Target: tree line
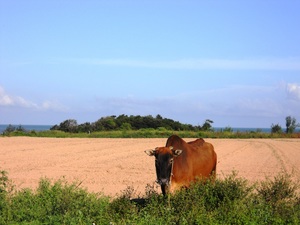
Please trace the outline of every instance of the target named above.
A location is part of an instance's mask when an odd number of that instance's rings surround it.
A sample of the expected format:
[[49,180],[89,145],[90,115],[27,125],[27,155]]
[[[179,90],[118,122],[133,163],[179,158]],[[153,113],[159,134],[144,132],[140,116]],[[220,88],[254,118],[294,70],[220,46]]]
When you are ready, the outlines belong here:
[[[118,116],[113,115],[111,116],[102,117],[96,121],[91,123],[87,122],[80,124],[79,125],[75,119],[68,119],[64,121],[57,125],[52,126],[49,130],[58,130],[70,133],[88,133],[100,131],[129,130],[135,131],[143,129],[156,129],[161,130],[184,131],[192,131],[196,132],[201,131],[214,131],[212,127],[213,120],[206,119],[202,125],[192,126],[194,125],[181,123],[179,121],[175,121],[171,119],[165,118],[158,114],[156,117],[150,115],[146,116],[136,116],[130,115],[130,116],[122,114]],[[278,124],[271,124],[271,133],[280,134],[286,133],[287,134],[291,134],[295,132],[298,126],[300,128],[300,123],[297,123],[296,117],[288,116],[284,119],[286,120],[286,125],[285,129]],[[10,124],[6,128],[3,132],[4,136],[5,135],[15,132],[23,133],[30,132],[20,125],[16,127]],[[221,130],[221,132],[233,133],[233,129],[231,127],[227,127]]]
[[[202,125],[192,126],[194,125],[181,123],[168,118],[164,118],[158,114],[155,118],[151,115],[144,116],[136,115],[138,116],[131,115],[129,116],[124,114],[118,116],[113,115],[111,116],[102,117],[96,121],[91,123],[87,122],[80,124],[79,125],[75,119],[68,119],[62,122],[58,125],[55,125],[49,129],[52,130],[60,130],[66,132],[75,133],[86,132],[88,133],[98,131],[126,130],[131,130],[150,129],[148,128],[157,129],[162,128],[167,130],[180,131],[213,131],[212,126],[213,121],[207,118]],[[290,134],[295,132],[296,128],[300,126],[295,117],[289,116],[285,118],[286,122],[286,126],[285,130],[278,124],[271,124],[271,133],[285,133]],[[225,131],[232,131],[232,129],[225,128]]]
[[190,124],[184,124],[177,121],[171,120],[173,119],[164,118],[159,114],[155,117],[150,115],[144,116],[136,115],[138,116],[130,115],[130,116],[122,114],[123,115],[115,116],[115,115],[103,117],[96,121],[91,123],[87,122],[80,124],[79,125],[75,119],[69,119],[62,122],[58,125],[55,125],[49,129],[52,130],[59,130],[73,133],[84,132],[106,131],[117,130],[135,130],[152,128],[154,129],[163,128],[168,130],[181,131],[198,131],[202,130],[206,131],[211,129],[213,121],[208,119],[204,122],[202,126],[194,126]]
[[[285,133],[288,134],[294,133],[294,132],[298,126],[299,128],[300,126],[299,122],[298,125],[295,117],[288,116],[285,118],[286,122],[286,126]],[[271,133],[283,133],[283,131],[282,127],[278,124],[272,124],[271,127]]]

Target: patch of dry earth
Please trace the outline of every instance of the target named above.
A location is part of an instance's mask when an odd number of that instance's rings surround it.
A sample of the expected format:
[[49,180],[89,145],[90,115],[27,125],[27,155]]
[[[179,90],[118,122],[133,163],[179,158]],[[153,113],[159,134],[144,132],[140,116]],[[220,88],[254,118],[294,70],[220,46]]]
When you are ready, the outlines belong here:
[[[70,182],[82,182],[81,186],[86,187],[89,191],[98,192],[102,192],[106,195],[114,196],[119,193],[127,187],[132,186],[138,193],[144,193],[147,184],[155,185],[155,178],[154,159],[145,154],[143,150],[165,145],[167,138],[147,139],[114,139],[62,138],[4,137],[0,139],[0,170],[5,170],[9,172],[9,178],[12,179],[18,189],[25,188],[36,188],[41,177],[46,177],[55,180],[63,178]],[[293,173],[295,179],[300,179],[300,139],[204,139],[208,142],[212,143],[218,156],[217,174],[221,177],[231,174],[233,170],[238,171],[238,175],[252,181],[262,180],[267,176],[272,177],[281,172]],[[191,141],[195,139],[184,139],[187,141]]]

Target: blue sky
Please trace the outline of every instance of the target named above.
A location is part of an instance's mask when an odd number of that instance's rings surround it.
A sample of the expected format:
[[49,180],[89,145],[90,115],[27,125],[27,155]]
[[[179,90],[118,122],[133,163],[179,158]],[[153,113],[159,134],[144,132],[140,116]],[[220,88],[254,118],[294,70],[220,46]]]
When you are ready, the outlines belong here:
[[270,127],[273,122],[285,126],[285,116],[292,115],[300,122],[300,2],[296,1],[169,1],[67,1],[32,1],[0,0],[0,124],[57,124],[66,119],[76,119],[79,123],[95,121],[103,116],[124,114],[131,115],[159,115],[186,123],[200,125],[207,119],[214,120],[214,127]]

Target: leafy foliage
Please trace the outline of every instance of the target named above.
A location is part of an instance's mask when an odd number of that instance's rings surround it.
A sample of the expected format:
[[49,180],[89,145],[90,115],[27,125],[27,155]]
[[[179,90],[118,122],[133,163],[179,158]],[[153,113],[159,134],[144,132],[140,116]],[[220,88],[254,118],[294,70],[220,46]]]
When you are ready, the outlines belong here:
[[299,124],[296,124],[296,119],[294,117],[288,116],[286,118],[286,133],[293,133],[297,126],[299,126]]
[[280,125],[278,124],[274,124],[276,125],[272,124],[271,129],[271,133],[282,133],[282,129]]
[[25,128],[20,125],[18,127],[12,126],[14,125],[9,124],[3,132],[4,135],[9,135],[14,132],[19,133],[26,133],[26,132]]
[[297,185],[293,183],[290,175],[283,174],[279,174],[278,176],[274,178],[274,180],[267,179],[266,181],[261,182],[260,186],[257,189],[258,192],[265,201],[272,204],[276,204],[281,201],[289,201],[289,200],[294,198],[296,193]]
[[201,126],[193,126],[189,124],[183,124],[177,121],[170,119],[161,117],[163,116],[158,115],[154,117],[150,115],[146,116],[132,116],[134,115],[129,116],[122,114],[123,115],[116,116],[114,115],[100,118],[100,119],[92,123],[87,122],[83,124],[77,125],[76,120],[66,120],[58,125],[53,126],[50,130],[59,130],[67,132],[90,132],[101,131],[124,130],[135,130],[152,128],[153,129],[157,129],[162,127],[166,129],[175,131],[186,130],[195,131],[203,129],[204,130],[210,130],[212,121],[207,119],[201,128]]
[[49,179],[41,179],[37,190],[33,191],[29,189],[25,189],[15,192],[9,196],[7,196],[5,200],[6,209],[2,211],[0,222],[0,224],[61,224],[91,224],[96,221],[102,223],[109,224],[108,218],[105,214],[109,203],[109,198],[99,194],[92,193],[88,193],[85,189],[79,188],[78,184],[69,184],[62,180],[56,181],[53,185]]
[[291,176],[284,174],[280,174],[273,179],[268,179],[256,185],[251,185],[244,179],[238,178],[236,173],[214,181],[198,181],[192,184],[190,188],[181,190],[167,197],[158,194],[153,186],[147,185],[144,197],[133,198],[135,194],[134,187],[129,187],[123,191],[120,196],[113,199],[97,193],[89,193],[77,183],[69,184],[63,180],[52,182],[48,179],[41,179],[37,190],[24,189],[19,191],[9,192],[7,183],[8,179],[7,173],[2,171],[0,179],[0,224],[127,224],[252,224],[300,224],[300,202],[298,185],[292,181]]

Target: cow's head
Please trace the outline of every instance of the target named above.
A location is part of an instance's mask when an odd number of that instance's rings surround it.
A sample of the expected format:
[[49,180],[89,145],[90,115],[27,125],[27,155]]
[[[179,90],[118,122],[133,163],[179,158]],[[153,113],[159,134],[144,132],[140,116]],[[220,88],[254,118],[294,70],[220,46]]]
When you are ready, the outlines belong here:
[[145,153],[150,156],[155,156],[155,165],[156,169],[157,181],[161,186],[162,192],[164,196],[166,193],[166,188],[169,187],[172,174],[173,163],[174,157],[175,157],[179,156],[182,152],[182,150],[176,149],[176,150],[171,146],[169,147],[158,147],[154,149],[150,150],[146,150]]

